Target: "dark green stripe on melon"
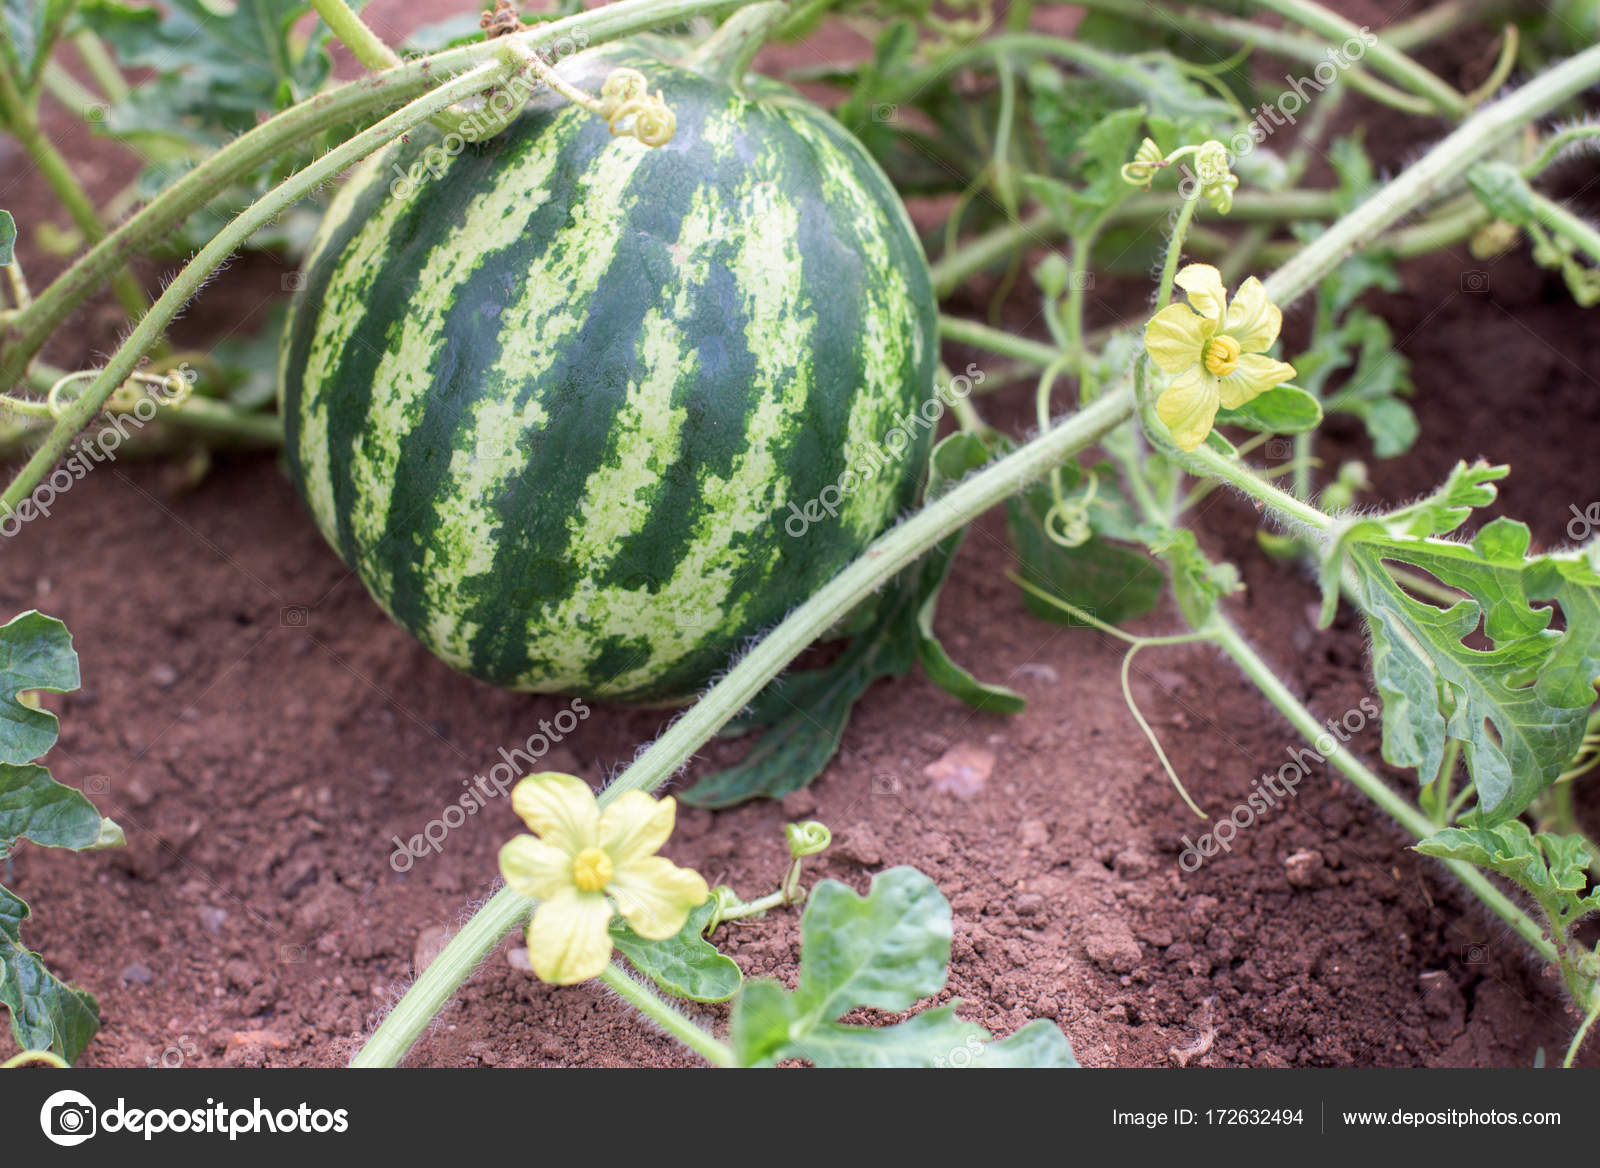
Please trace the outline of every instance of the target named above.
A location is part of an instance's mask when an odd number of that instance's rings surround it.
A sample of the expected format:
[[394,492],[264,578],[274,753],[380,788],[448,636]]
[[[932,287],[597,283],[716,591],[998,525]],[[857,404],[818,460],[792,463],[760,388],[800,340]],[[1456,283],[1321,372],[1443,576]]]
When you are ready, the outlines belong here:
[[[789,95],[750,100],[715,79],[649,60],[633,59],[678,116],[675,140],[658,150],[612,135],[603,121],[563,103],[541,98],[501,137],[445,159],[436,130],[422,129],[356,176],[329,212],[287,332],[281,372],[289,467],[323,530],[394,618],[452,665],[502,686],[647,701],[677,700],[699,690],[741,647],[836,573],[915,495],[929,430],[915,427],[911,451],[878,470],[846,448],[873,447],[932,391],[935,309],[924,258],[892,189],[857,144],[819,111]],[[836,512],[802,526],[793,516],[853,467],[861,475]],[[563,74],[593,92],[627,50],[613,49],[569,61]],[[397,175],[416,189],[391,194]]]

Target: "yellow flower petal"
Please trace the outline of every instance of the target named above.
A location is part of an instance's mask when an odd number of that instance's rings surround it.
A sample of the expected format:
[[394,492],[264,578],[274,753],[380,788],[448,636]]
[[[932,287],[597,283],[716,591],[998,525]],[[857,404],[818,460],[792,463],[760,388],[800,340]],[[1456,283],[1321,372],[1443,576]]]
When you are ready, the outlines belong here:
[[652,855],[665,843],[673,830],[675,819],[675,800],[669,796],[658,801],[642,791],[629,791],[612,803],[602,815],[599,826],[599,843],[619,869],[634,860]]
[[1175,380],[1158,398],[1156,412],[1169,429],[1177,445],[1184,451],[1195,450],[1211,431],[1219,405],[1218,379],[1194,366]]
[[512,808],[531,829],[548,843],[571,855],[596,844],[600,816],[593,791],[581,779],[561,773],[547,772],[530,776],[517,784],[512,793]]
[[1170,374],[1180,373],[1200,360],[1205,342],[1209,335],[1206,320],[1183,304],[1171,304],[1159,312],[1148,322],[1145,332],[1146,348],[1153,362],[1163,371]]
[[1188,294],[1190,305],[1203,316],[1217,321],[1222,318],[1226,296],[1219,270],[1211,265],[1199,264],[1189,264],[1175,274],[1174,283]]
[[1281,327],[1282,311],[1270,302],[1260,281],[1250,276],[1240,287],[1228,307],[1223,331],[1237,339],[1245,353],[1264,353],[1276,341]]
[[1241,354],[1235,371],[1220,379],[1219,398],[1222,406],[1234,409],[1295,376],[1296,370],[1290,365],[1258,353]]
[[531,835],[520,835],[505,844],[499,855],[500,869],[508,885],[520,895],[539,900],[547,900],[575,888],[572,856],[558,848]]
[[691,909],[703,903],[710,894],[705,879],[692,870],[678,867],[664,857],[648,856],[619,867],[608,888],[624,918],[638,935],[648,940],[663,940],[676,934],[683,926]]
[[603,893],[572,890],[543,901],[535,911],[526,931],[529,961],[538,977],[547,983],[567,985],[594,978],[605,969],[612,951],[612,942],[608,929],[613,909]]

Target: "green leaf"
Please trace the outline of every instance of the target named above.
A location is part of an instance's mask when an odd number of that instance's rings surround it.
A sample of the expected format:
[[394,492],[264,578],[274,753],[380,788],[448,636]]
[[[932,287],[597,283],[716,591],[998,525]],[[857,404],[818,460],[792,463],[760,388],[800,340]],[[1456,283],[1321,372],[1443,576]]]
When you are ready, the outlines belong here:
[[708,776],[677,796],[682,802],[696,806],[724,807],[760,796],[777,799],[810,783],[837,751],[853,707],[875,680],[908,672],[916,660],[917,641],[906,632],[916,605],[916,591],[903,574],[885,595],[872,628],[852,639],[844,651],[825,667],[783,674],[765,687],[741,721],[744,726],[768,726],[739,764]]
[[838,1017],[860,1006],[900,1012],[945,987],[952,931],[949,904],[931,880],[914,868],[893,868],[876,876],[865,898],[831,879],[819,882],[810,895],[802,922],[802,955],[798,989],[792,994],[770,978],[748,982],[734,1004],[729,1033],[740,1066],[767,1066],[784,1059],[803,1059],[819,1067],[1075,1067],[1069,1043],[1052,1024],[1033,1022],[1006,1040],[995,1044],[983,1028],[955,1017],[955,1002],[922,1012],[903,1022],[879,1027],[839,1024]]
[[33,93],[76,0],[0,0],[0,67],[8,67],[25,95]]
[[[963,529],[944,539],[921,561],[921,598],[916,615],[918,660],[931,682],[974,708],[992,713],[1017,714],[1027,706],[1023,696],[1003,686],[979,682],[970,672],[953,661],[932,629],[940,594],[965,533]],[[991,453],[977,436],[965,432],[950,435],[935,447],[930,462],[930,475],[925,497],[929,502],[938,498],[970,472],[987,464]]]
[[69,692],[80,687],[78,659],[72,647],[70,634],[60,621],[30,609],[0,628],[0,763],[24,763],[43,756],[56,743],[59,722],[53,714],[24,705],[18,698],[23,691]]
[[1500,162],[1482,162],[1470,167],[1466,174],[1467,182],[1478,199],[1495,218],[1524,227],[1535,218],[1533,189],[1515,166]]
[[254,126],[258,114],[275,112],[313,94],[329,74],[330,62],[324,48],[329,32],[319,20],[305,39],[291,35],[295,24],[311,10],[306,0],[237,0],[225,10],[203,0],[169,0],[160,8],[130,5],[117,0],[87,0],[79,17],[107,42],[123,67],[151,69],[154,76],[113,109],[105,125],[111,132],[136,136],[154,133],[205,146],[220,146],[232,135]]
[[1327,157],[1337,179],[1340,196],[1339,203],[1341,211],[1347,212],[1364,200],[1378,184],[1376,170],[1364,146],[1362,133],[1358,130],[1355,134],[1337,137],[1329,147]]
[[17,231],[14,219],[10,212],[0,209],[0,266],[6,266],[15,262],[14,247],[17,236]]
[[[1448,739],[1461,741],[1483,823],[1490,827],[1513,817],[1559,775],[1579,749],[1600,670],[1600,543],[1578,552],[1530,556],[1528,528],[1504,517],[1485,525],[1468,545],[1436,538],[1464,522],[1471,508],[1492,501],[1504,467],[1458,465],[1443,488],[1419,502],[1386,516],[1358,521],[1345,530],[1323,567],[1325,596],[1332,596],[1343,564],[1348,566],[1355,601],[1368,618],[1375,678],[1384,705],[1383,756],[1392,764],[1416,768],[1424,785],[1436,778]],[[1412,597],[1388,569],[1391,563],[1418,569],[1465,596],[1447,608]],[[1491,648],[1481,649],[1466,642],[1480,627]],[[1550,601],[1559,606],[1565,629],[1554,630]]]
[[24,947],[20,937],[20,925],[30,915],[27,904],[0,886],[0,1000],[10,1012],[12,1034],[18,1046],[25,1050],[53,1050],[69,1063],[74,1063],[99,1029],[98,1003],[93,995],[65,984],[47,970],[38,955]]
[[1542,832],[1536,835],[1520,820],[1515,819],[1490,827],[1445,828],[1415,845],[1416,850],[1432,856],[1470,863],[1496,872],[1520,884],[1563,928],[1589,912],[1600,910],[1600,888],[1588,896],[1580,895],[1589,887],[1588,866],[1592,858],[1582,837]]
[[1150,549],[1169,566],[1174,597],[1183,615],[1192,628],[1199,629],[1207,623],[1217,604],[1223,597],[1242,591],[1243,586],[1236,567],[1230,563],[1212,563],[1201,551],[1193,531],[1185,528],[1162,528],[1153,538]]
[[691,912],[685,925],[679,933],[663,941],[651,941],[641,938],[619,917],[613,919],[610,930],[615,946],[639,972],[650,978],[665,992],[673,996],[701,1002],[723,1002],[738,992],[743,979],[738,964],[716,949],[703,934],[715,910],[715,904],[709,900]]
[[0,855],[9,850],[18,839],[26,839],[41,846],[80,849],[97,846],[101,839],[101,816],[87,797],[80,792],[56,782],[45,768],[33,765],[18,766],[0,763]]
[[944,987],[952,937],[951,908],[933,881],[913,868],[898,867],[876,875],[866,898],[837,881],[821,880],[808,896],[801,926],[802,962],[795,1000],[801,1012],[832,1020],[860,1005],[899,1013]]
[[[1069,548],[1049,537],[1044,526],[1055,501],[1048,483],[1035,484],[1006,501],[1008,528],[1022,580],[1062,599],[1108,623],[1118,625],[1152,610],[1159,600],[1163,582],[1161,572],[1143,552],[1121,541],[1138,539],[1135,511],[1117,488],[1117,472],[1109,462],[1092,469],[1096,480],[1094,499],[1088,504],[1087,515],[1092,534],[1083,544]],[[1055,623],[1078,625],[1077,618],[1025,591],[1023,604],[1032,615]],[[1064,469],[1064,498],[1070,502],[1086,498],[1089,480],[1074,466]]]
[[1323,410],[1316,398],[1299,387],[1284,383],[1261,394],[1237,408],[1219,410],[1217,424],[1237,425],[1254,431],[1287,434],[1299,433],[1315,429],[1322,422]]

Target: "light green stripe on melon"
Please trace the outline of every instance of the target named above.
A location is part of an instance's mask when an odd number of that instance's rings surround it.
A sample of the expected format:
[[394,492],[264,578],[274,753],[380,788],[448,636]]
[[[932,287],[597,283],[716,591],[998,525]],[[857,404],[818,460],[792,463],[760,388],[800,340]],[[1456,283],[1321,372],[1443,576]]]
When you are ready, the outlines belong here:
[[[488,258],[517,242],[530,215],[550,198],[549,181],[555,158],[554,151],[534,152],[495,173],[493,185],[476,192],[459,223],[438,237],[422,264],[398,341],[385,350],[375,370],[366,420],[354,442],[348,465],[353,495],[349,521],[357,548],[376,549],[388,534],[391,504],[401,453],[423,416],[426,400],[435,387],[433,367],[450,340],[446,322],[460,289]],[[499,401],[473,434],[481,449],[454,450],[452,465],[482,457],[497,463],[517,453],[504,439],[511,410]],[[386,611],[392,607],[393,583],[388,557],[372,556],[365,563],[363,580]],[[467,659],[456,646],[440,645],[438,653],[454,666],[465,667]],[[545,415],[536,406],[528,423],[541,424]],[[476,548],[485,558],[493,552],[487,539]]]
[[[333,455],[328,437],[331,394],[335,387],[331,372],[349,345],[369,343],[361,338],[369,291],[383,270],[391,230],[407,210],[405,200],[390,198],[366,221],[338,261],[338,270],[328,284],[327,301],[322,305],[300,304],[299,311],[316,313],[315,331],[301,376],[299,452],[305,496],[319,529],[335,548],[340,544],[331,465]],[[319,231],[317,244],[302,268],[314,271],[328,243],[343,236],[340,229],[353,213],[371,182],[379,181],[373,174],[381,159],[374,159],[356,170],[332,202]]]
[[[454,488],[440,494],[435,532],[425,552],[421,571],[429,642],[443,659],[464,669],[472,662],[471,644],[480,630],[468,617],[475,595],[470,583],[492,573],[501,520],[497,504],[514,477],[527,469],[527,456],[520,437],[548,420],[538,394],[530,394],[528,404],[518,411],[508,394],[481,394],[460,428],[450,470]],[[618,139],[596,155],[583,177],[585,187],[572,199],[571,218],[533,278],[522,288],[520,301],[500,315],[501,335],[520,339],[505,346],[488,379],[514,386],[533,386],[583,326],[591,298],[614,261],[635,195],[628,192],[630,182],[648,150],[632,139]],[[559,124],[544,132],[552,147],[541,158],[546,171],[555,163],[564,135]],[[505,197],[487,196],[487,203],[504,205]],[[527,171],[518,172],[516,182],[528,182]],[[579,109],[570,116],[588,116]]]
[[[737,243],[730,269],[743,298],[741,318],[756,366],[750,393],[760,403],[749,415],[740,454],[725,476],[707,473],[701,480],[702,510],[683,557],[650,600],[650,624],[639,621],[644,598],[636,590],[595,587],[593,571],[565,603],[528,625],[542,658],[571,664],[553,683],[542,673],[539,680],[552,688],[595,687],[596,648],[617,637],[645,642],[649,653],[634,670],[610,678],[599,692],[625,693],[648,683],[704,645],[708,628],[740,624],[748,602],[736,599],[747,575],[769,573],[781,550],[774,544],[758,539],[739,545],[741,537],[761,533],[787,498],[780,462],[812,388],[804,357],[811,345],[812,318],[794,310],[804,292],[797,209],[772,176],[753,174],[741,196],[742,208],[718,192],[698,192],[677,247],[682,281],[672,314],[686,319],[693,310],[693,298],[710,273],[705,251],[729,240]],[[646,334],[641,344],[671,344],[670,355],[685,352],[678,341],[660,331]],[[769,548],[761,562],[750,562],[749,547]],[[574,537],[584,534],[574,520]]]
[[[908,395],[901,383],[906,367],[921,367],[922,332],[910,309],[913,299],[906,277],[895,262],[883,231],[883,208],[871,199],[856,171],[840,153],[839,145],[825,136],[809,117],[794,117],[790,124],[813,148],[822,190],[831,208],[847,207],[848,220],[861,244],[862,266],[867,276],[856,291],[863,297],[860,313],[862,336],[860,348],[865,363],[861,390],[855,395],[847,428],[846,450],[851,452],[850,468],[856,472],[855,486],[844,495],[841,517],[845,527],[861,540],[874,538],[894,506],[904,478],[904,466],[884,441],[896,423]],[[914,442],[924,430],[916,429],[907,436]],[[877,457],[856,454],[862,451],[877,451]]]

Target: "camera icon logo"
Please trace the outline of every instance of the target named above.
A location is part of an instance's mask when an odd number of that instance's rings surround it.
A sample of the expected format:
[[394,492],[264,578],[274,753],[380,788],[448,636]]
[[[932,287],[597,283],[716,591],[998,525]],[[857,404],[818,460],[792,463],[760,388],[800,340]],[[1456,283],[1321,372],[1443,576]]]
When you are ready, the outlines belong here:
[[41,1107],[40,1120],[43,1133],[51,1142],[60,1146],[75,1146],[93,1137],[97,1131],[97,1107],[83,1094],[74,1090],[60,1090],[49,1096]]
[[1469,944],[1462,949],[1462,957],[1463,963],[1469,965],[1486,965],[1489,961],[1489,950],[1487,945],[1481,944]]
[[1484,293],[1489,291],[1490,285],[1489,273],[1481,270],[1468,270],[1461,274],[1459,285],[1462,292],[1471,293]]
[[281,627],[302,628],[308,626],[309,612],[307,606],[297,605],[283,606],[280,611],[280,623]]

